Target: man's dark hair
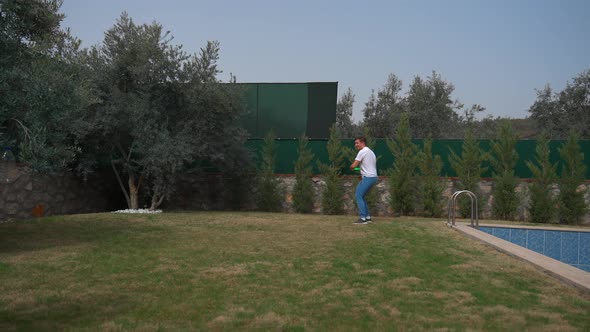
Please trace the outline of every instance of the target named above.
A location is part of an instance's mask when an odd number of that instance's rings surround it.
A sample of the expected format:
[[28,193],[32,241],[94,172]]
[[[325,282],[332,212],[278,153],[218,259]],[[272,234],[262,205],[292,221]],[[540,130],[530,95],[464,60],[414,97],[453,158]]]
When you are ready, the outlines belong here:
[[366,137],[364,136],[357,136],[359,137],[355,137],[355,141],[358,140],[364,144],[366,145]]

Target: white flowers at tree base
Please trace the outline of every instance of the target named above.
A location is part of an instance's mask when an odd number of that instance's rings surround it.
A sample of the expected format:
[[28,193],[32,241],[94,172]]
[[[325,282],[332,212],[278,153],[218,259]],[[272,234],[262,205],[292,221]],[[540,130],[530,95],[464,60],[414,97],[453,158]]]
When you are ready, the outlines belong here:
[[125,213],[144,214],[153,214],[162,213],[162,210],[157,209],[159,210],[140,209],[126,209],[124,210],[119,210],[111,212],[113,213]]

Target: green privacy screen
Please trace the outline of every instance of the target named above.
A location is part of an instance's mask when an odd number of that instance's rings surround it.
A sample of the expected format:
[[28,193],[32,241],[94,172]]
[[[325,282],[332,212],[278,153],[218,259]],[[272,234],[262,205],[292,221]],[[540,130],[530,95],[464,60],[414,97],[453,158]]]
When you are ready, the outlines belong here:
[[320,83],[241,83],[245,88],[246,100],[248,107],[248,114],[242,118],[242,124],[252,138],[260,138],[265,136],[272,128],[277,138],[297,138],[304,134],[311,138],[329,138],[329,128],[335,122],[336,116],[337,90],[337,82],[322,82]]
[[[294,174],[294,164],[297,159],[298,140],[291,139],[287,140],[282,139],[275,141],[277,149],[277,155],[275,169],[275,173],[284,174]],[[434,140],[432,148],[434,154],[439,155],[444,163],[440,175],[444,177],[455,177],[456,173],[451,166],[449,159],[451,150],[460,156],[463,142],[462,140]],[[516,149],[519,157],[515,170],[515,176],[522,178],[531,178],[532,174],[526,165],[526,161],[535,161],[536,140],[521,140],[517,142]],[[382,139],[376,139],[375,153],[378,157],[378,169],[380,175],[385,175],[385,170],[392,168],[395,158],[389,150],[386,141]],[[319,174],[317,162],[328,163],[327,140],[309,140],[308,147],[315,156],[312,166],[314,173]],[[590,140],[580,140],[578,143],[584,156],[584,163],[586,167],[586,179],[590,179]],[[566,141],[554,140],[550,142],[551,151],[550,162],[558,164],[558,172],[562,169],[558,150]],[[351,139],[342,139],[343,146],[349,149],[351,155],[342,170],[342,174],[353,174],[348,170],[348,166],[353,160],[357,152],[353,152],[355,142]],[[252,139],[247,142],[249,147],[259,156],[263,146],[263,141],[258,139]],[[478,141],[483,152],[489,152],[491,141],[486,140]],[[489,166],[489,162],[483,162],[488,169],[482,177],[492,177],[493,175]],[[421,149],[423,140],[412,141]]]

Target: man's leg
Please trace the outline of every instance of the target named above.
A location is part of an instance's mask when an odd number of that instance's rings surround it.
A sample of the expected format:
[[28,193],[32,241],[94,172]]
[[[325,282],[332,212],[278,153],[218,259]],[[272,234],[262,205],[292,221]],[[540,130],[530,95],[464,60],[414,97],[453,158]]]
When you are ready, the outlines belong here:
[[371,222],[371,214],[369,211],[369,206],[364,198],[367,194],[377,183],[377,177],[373,177],[369,178],[364,178],[366,183],[367,183],[368,187],[367,191],[365,191],[365,193],[363,196],[363,200],[365,203],[365,208],[367,212],[365,219],[368,221],[366,222]]
[[371,181],[367,180],[368,178],[363,177],[361,181],[358,185],[355,193],[357,204],[359,211],[359,215],[361,219],[365,219],[367,217],[368,213],[368,207],[366,202],[364,198],[365,195],[371,187]]

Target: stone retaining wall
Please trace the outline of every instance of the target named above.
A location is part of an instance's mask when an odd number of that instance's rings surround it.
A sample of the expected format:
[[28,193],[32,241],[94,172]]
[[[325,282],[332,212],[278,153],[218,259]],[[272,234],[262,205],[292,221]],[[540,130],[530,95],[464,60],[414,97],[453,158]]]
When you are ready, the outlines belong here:
[[14,165],[11,169],[3,171],[0,181],[0,221],[21,220],[44,216],[54,215],[84,213],[111,211],[120,207],[124,200],[111,174],[106,171],[92,176],[85,182],[80,178],[70,174],[48,175],[42,175],[30,172],[21,165]]
[[[112,173],[108,170],[94,175],[85,182],[77,177],[67,174],[49,176],[30,173],[21,167],[9,173],[8,180],[0,181],[0,221],[28,219],[35,217],[53,215],[110,211],[126,208],[124,199]],[[181,210],[256,210],[254,177],[228,178],[218,175],[186,175],[179,183],[172,199],[164,203],[161,208],[166,211]],[[389,205],[388,178],[382,177],[374,189],[377,193],[376,208],[370,212],[376,216],[396,216]],[[352,216],[358,214],[354,198],[355,184],[357,180],[355,176],[344,176],[343,181],[345,192],[343,199],[343,206],[345,213]],[[292,193],[296,178],[291,175],[282,175],[278,176],[284,195],[282,212],[294,213]],[[491,209],[493,198],[491,194],[493,182],[485,179],[479,183],[483,198],[483,205],[480,215],[481,220],[491,218]],[[326,185],[322,176],[313,176],[314,204],[313,213],[322,214],[321,197]],[[518,220],[529,221],[529,216],[526,208],[528,183],[523,181],[517,188],[522,198],[518,211]],[[456,189],[454,179],[443,179],[445,187],[441,204],[445,213],[448,199]],[[586,190],[586,204],[590,207],[590,182],[586,182],[579,190]],[[590,223],[590,212],[584,217],[584,223]]]
[[[244,202],[230,204],[231,197],[238,195],[221,175],[204,178],[187,178],[181,184],[174,199],[164,205],[162,209],[201,210],[205,209],[218,210],[255,210],[256,206],[254,202],[255,190],[252,179],[244,179],[251,182],[242,185],[247,187],[242,189],[245,193]],[[381,177],[373,190],[377,190],[377,196],[376,209],[370,213],[377,216],[394,216],[395,212],[389,205],[390,198],[387,178]],[[356,181],[355,176],[346,176],[342,178],[345,191],[343,198],[343,207],[346,214],[351,215],[357,215],[357,209],[354,195]],[[493,181],[486,179],[482,179],[479,184],[480,191],[483,197],[482,209],[479,213],[481,219],[492,219],[491,207],[493,200],[492,192],[493,186]],[[295,177],[291,175],[278,176],[284,195],[282,211],[290,213],[294,212],[292,194],[295,183]],[[528,182],[522,181],[516,189],[521,198],[517,219],[524,221],[528,221],[530,217],[527,210],[528,200],[527,190]],[[323,177],[315,175],[312,179],[314,183],[314,204],[313,213],[322,214],[321,197],[326,185]],[[445,217],[448,200],[453,193],[458,190],[454,179],[441,179],[444,183],[443,199],[441,202]],[[587,206],[590,206],[590,182],[587,182],[579,188],[586,191],[585,197]],[[584,223],[590,223],[590,212],[584,217]],[[553,193],[558,194],[557,186]]]

